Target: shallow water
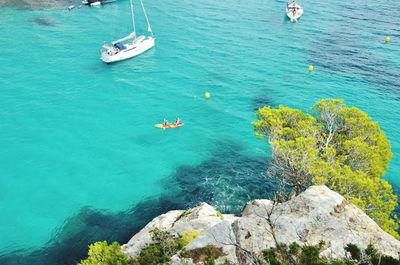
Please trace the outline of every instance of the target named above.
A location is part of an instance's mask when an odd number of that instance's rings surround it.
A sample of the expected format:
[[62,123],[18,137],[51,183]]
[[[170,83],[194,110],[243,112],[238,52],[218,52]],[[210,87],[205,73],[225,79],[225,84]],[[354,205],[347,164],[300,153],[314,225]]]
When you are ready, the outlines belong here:
[[[316,0],[303,1],[305,12],[299,24],[292,24],[284,18],[284,1],[257,1],[249,2],[229,0],[215,1],[144,1],[157,39],[155,48],[135,59],[111,65],[100,62],[98,51],[103,42],[122,37],[130,32],[129,2],[121,0],[117,3],[97,8],[35,10],[0,9],[0,63],[2,70],[0,77],[0,188],[0,264],[72,264],[86,252],[83,246],[100,239],[125,241],[147,221],[162,211],[192,205],[199,201],[207,201],[226,211],[237,211],[248,198],[265,197],[273,190],[273,183],[266,182],[263,175],[269,155],[267,144],[253,137],[251,123],[255,109],[265,104],[275,106],[282,104],[307,110],[316,100],[326,97],[344,98],[349,105],[354,105],[368,112],[382,127],[390,138],[395,156],[386,177],[395,187],[399,188],[400,148],[398,129],[400,122],[400,18],[389,16],[392,4],[384,0],[341,2],[329,0],[323,6]],[[153,127],[165,117],[173,121],[178,115],[186,124],[180,129],[161,131]],[[212,98],[206,102],[201,96],[206,91],[211,91]],[[145,29],[143,17],[138,13],[140,31]],[[315,65],[315,73],[308,73],[308,64]],[[393,37],[390,44],[383,43],[386,35]]]

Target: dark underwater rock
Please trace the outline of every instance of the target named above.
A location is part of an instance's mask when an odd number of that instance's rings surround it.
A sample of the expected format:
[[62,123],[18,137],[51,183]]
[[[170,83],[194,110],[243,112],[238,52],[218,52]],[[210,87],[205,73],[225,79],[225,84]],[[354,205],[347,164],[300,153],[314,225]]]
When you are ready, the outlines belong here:
[[[16,8],[29,9],[39,9],[48,8],[61,7],[65,7],[69,5],[70,1],[66,0],[0,0],[0,7],[3,6]],[[76,2],[75,0],[74,3]]]

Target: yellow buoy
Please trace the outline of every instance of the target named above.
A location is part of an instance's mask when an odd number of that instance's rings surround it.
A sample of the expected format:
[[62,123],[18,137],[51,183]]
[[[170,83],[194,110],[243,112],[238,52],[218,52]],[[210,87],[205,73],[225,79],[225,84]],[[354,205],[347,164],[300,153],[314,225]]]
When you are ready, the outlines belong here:
[[204,98],[207,99],[208,99],[212,96],[211,95],[209,92],[205,92],[204,94]]
[[314,70],[314,66],[313,65],[309,65],[308,69],[310,73],[311,72]]
[[389,36],[387,36],[385,40],[386,43],[389,43],[391,40]]

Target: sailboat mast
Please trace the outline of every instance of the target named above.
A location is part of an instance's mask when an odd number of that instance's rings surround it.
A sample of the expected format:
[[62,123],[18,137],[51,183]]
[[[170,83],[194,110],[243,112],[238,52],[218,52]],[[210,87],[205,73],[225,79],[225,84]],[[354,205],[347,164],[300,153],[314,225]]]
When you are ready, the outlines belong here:
[[135,20],[134,13],[134,9],[133,5],[132,0],[130,0],[130,4],[131,12],[132,21],[133,31],[135,35],[134,39],[135,38],[136,41],[136,31]]
[[154,35],[151,28],[147,14],[144,6],[142,0],[140,0],[140,1],[144,15],[145,16],[148,28],[148,30],[151,34],[153,37]]

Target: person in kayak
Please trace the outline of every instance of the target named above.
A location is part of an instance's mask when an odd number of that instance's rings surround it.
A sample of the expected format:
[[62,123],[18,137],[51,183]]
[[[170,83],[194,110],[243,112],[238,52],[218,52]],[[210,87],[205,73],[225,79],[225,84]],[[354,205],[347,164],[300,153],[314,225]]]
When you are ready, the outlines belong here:
[[168,126],[169,124],[168,120],[164,118],[163,124],[164,126]]
[[179,117],[177,117],[175,123],[176,124],[181,124],[182,123]]

